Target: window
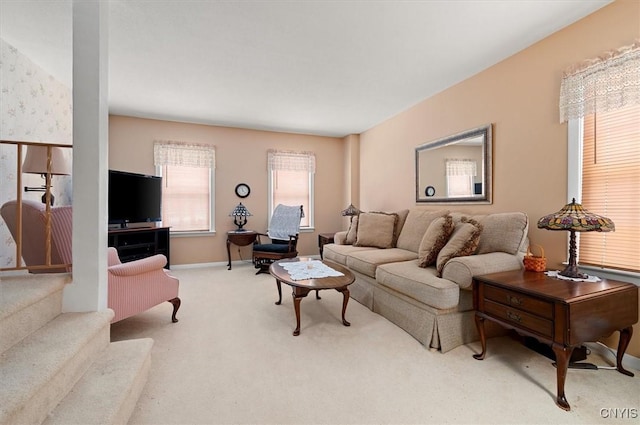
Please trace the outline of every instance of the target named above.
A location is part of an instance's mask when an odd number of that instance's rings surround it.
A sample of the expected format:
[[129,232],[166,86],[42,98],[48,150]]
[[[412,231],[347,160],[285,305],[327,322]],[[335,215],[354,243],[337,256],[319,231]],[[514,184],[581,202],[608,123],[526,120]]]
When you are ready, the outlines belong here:
[[640,206],[640,105],[619,109],[611,112],[590,114],[582,119],[582,128],[581,197],[583,206],[589,211],[609,217],[616,226],[615,232],[600,233],[596,232],[581,233],[579,241],[579,255],[580,263],[602,267],[640,272],[640,251],[638,243],[640,232],[640,225],[638,221]]
[[271,216],[277,204],[292,205],[303,205],[304,216],[301,221],[301,228],[313,228],[313,194],[315,166],[315,154],[308,152],[297,152],[268,150],[269,190],[269,210]]
[[604,269],[605,274],[625,275],[635,279],[640,275],[640,252],[638,248],[640,199],[640,114],[640,42],[604,54],[597,58],[588,60],[569,69],[563,76],[560,94],[560,122],[568,121],[569,160],[568,167],[568,190],[569,198],[575,197],[588,211],[611,218],[615,225],[615,232],[586,232],[578,234],[578,253],[581,266],[593,266]]
[[468,197],[473,195],[474,191],[474,178],[477,174],[477,166],[475,161],[466,159],[446,159],[446,166],[447,197]]
[[207,145],[201,145],[176,142],[167,142],[159,141],[154,143],[154,158],[157,174],[163,176],[162,207],[162,224],[171,228],[171,233],[210,232],[214,231],[214,191],[215,147]]

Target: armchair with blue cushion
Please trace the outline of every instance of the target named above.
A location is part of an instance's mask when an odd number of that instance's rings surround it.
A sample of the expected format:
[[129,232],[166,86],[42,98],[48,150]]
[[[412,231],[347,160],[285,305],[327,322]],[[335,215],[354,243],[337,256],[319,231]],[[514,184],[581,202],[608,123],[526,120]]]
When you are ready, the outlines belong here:
[[[258,234],[257,240],[253,247],[253,263],[258,270],[256,274],[263,273],[267,273],[271,263],[281,259],[298,257],[297,244],[301,218],[304,217],[302,206],[288,206],[279,204],[275,209],[270,222],[269,229],[266,234],[262,233]],[[260,236],[270,237],[271,243],[262,243]]]

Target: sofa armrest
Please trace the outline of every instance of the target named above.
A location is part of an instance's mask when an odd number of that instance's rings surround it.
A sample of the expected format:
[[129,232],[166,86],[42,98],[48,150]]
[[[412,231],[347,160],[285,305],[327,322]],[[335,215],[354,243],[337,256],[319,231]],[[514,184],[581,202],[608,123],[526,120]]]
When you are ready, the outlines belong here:
[[156,254],[156,255],[133,261],[119,264],[108,267],[108,271],[114,275],[119,276],[133,276],[149,272],[163,269],[167,262],[167,258],[161,254]]
[[341,231],[334,234],[334,243],[338,245],[345,245],[346,243],[346,238],[348,231]]
[[443,272],[442,277],[458,284],[461,289],[471,289],[473,276],[521,269],[523,264],[521,255],[514,255],[502,252],[494,252],[490,253],[453,258],[446,263]]

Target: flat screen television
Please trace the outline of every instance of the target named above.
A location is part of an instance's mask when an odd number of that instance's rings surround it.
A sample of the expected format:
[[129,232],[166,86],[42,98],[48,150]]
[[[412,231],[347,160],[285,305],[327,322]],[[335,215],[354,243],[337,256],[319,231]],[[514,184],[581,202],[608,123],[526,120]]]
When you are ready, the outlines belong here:
[[137,223],[161,221],[162,178],[157,176],[147,175],[114,170],[109,170],[108,203],[108,218],[109,224],[118,224],[122,227],[127,227],[128,223]]

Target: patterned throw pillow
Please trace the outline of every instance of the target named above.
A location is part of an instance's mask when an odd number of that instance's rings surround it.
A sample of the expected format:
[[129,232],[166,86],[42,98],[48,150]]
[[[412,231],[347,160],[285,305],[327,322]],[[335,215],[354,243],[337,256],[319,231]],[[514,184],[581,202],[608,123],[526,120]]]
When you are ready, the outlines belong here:
[[394,239],[394,230],[398,216],[394,213],[379,213],[370,212],[366,213],[361,213],[359,216],[355,246],[373,247],[382,248],[392,248]]
[[437,218],[442,217],[450,212],[447,210],[441,210],[435,211],[425,210],[421,208],[412,208],[409,212],[396,243],[396,247],[417,253],[423,237],[431,222]]
[[447,243],[438,254],[436,264],[438,277],[442,277],[442,272],[446,263],[452,258],[470,255],[474,253],[478,246],[480,235],[482,231],[482,225],[475,220],[463,217],[460,222],[456,225]]
[[354,216],[351,221],[350,226],[347,233],[345,241],[345,244],[352,245],[356,242],[356,238],[358,223],[358,216]]
[[447,243],[454,229],[454,225],[452,217],[449,215],[435,219],[429,226],[422,239],[418,253],[419,257],[419,266],[425,268],[435,264],[437,259],[438,254]]

